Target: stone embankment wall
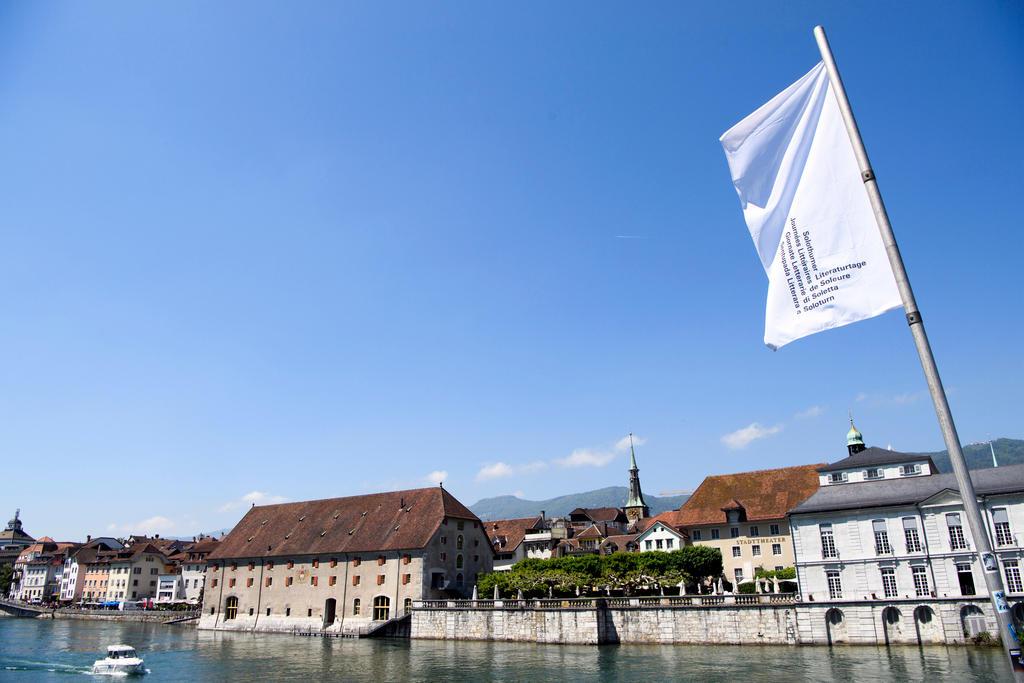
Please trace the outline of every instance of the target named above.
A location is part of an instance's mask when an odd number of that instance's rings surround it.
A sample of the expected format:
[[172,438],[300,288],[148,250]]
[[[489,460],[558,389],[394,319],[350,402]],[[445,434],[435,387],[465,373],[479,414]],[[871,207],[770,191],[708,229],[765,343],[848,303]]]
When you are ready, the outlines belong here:
[[414,602],[411,624],[411,638],[484,640],[571,644],[642,643],[656,644],[869,644],[908,643],[965,644],[965,617],[979,615],[989,633],[997,633],[997,625],[987,600],[942,600],[885,602],[797,603],[790,597],[766,596],[719,596],[713,599],[667,598],[584,600],[434,601]]
[[[140,622],[152,622],[161,623],[186,616],[189,613],[168,611],[119,611],[115,610],[105,611],[65,610],[55,610],[52,614],[52,618],[61,619]],[[194,626],[197,620],[182,621],[180,625]],[[39,618],[51,618],[51,614],[42,614]]]

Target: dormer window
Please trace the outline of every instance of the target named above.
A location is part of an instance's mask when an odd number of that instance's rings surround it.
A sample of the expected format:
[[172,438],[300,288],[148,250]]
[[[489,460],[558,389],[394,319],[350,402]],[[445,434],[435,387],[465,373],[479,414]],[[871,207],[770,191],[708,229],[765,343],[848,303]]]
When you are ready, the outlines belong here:
[[900,476],[912,476],[921,474],[921,469],[920,465],[916,464],[909,465],[900,466],[899,470]]
[[848,478],[847,473],[843,472],[833,473],[829,475],[828,480],[828,484],[838,484],[847,482]]
[[879,468],[868,468],[865,473],[865,480],[873,480],[882,479],[884,476],[882,472]]

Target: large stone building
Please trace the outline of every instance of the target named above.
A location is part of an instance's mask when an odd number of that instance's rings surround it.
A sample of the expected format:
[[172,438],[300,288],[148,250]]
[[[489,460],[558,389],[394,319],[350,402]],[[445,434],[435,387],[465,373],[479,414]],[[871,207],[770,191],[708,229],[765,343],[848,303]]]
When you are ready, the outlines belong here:
[[390,619],[408,610],[413,599],[435,599],[471,595],[478,573],[492,571],[493,555],[490,539],[478,517],[441,487],[253,507],[208,556],[201,629],[290,631],[297,627],[346,632]]
[[[928,599],[951,601],[946,613],[969,633],[992,629],[973,599],[988,593],[954,474],[935,474],[934,464],[924,456],[864,447],[859,434],[851,430],[851,456],[818,470],[824,479],[833,480],[790,512],[801,595],[808,601],[859,602],[883,600],[907,604],[891,606],[885,617],[890,629],[935,629],[935,609],[917,604]],[[1007,594],[1013,598],[1024,597],[1021,567],[1024,557],[1020,531],[1024,529],[1024,464],[970,471],[994,553],[992,568],[1002,570]],[[1015,607],[1015,618],[1024,622],[1024,605]]]
[[757,569],[773,570],[794,566],[795,560],[786,513],[819,488],[818,464],[707,477],[679,510],[663,513],[654,519],[670,526],[688,537],[693,545],[705,545],[717,548],[722,551],[724,575],[735,584],[752,580]]

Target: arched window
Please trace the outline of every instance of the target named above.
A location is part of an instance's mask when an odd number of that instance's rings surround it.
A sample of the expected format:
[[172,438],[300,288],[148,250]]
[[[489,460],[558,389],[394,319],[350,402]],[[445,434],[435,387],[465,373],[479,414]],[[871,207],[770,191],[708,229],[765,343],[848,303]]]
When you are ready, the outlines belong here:
[[231,620],[236,618],[238,607],[238,598],[233,596],[228,598],[225,603],[225,620]]
[[412,598],[405,598],[403,604],[403,610],[407,613],[411,611],[412,603]]
[[386,621],[389,617],[389,607],[390,601],[388,597],[384,596],[379,596],[374,598],[373,607],[373,620],[378,621]]
[[459,569],[463,568],[463,555],[459,554],[456,559],[456,568]]
[[354,616],[360,615],[360,599],[356,598],[353,602],[353,608],[352,612]]
[[463,574],[459,573],[456,578],[456,582],[457,586],[462,587],[464,582]]
[[457,538],[457,550],[462,550],[463,548],[463,544],[464,540],[462,535],[458,535]]

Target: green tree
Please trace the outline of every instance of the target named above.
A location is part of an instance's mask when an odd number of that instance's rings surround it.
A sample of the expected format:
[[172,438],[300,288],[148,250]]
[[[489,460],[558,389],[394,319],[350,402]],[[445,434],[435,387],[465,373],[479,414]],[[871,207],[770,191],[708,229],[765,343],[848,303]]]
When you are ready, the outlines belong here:
[[12,583],[13,569],[13,565],[9,564],[0,565],[0,596],[6,597],[9,592],[11,581]]
[[492,572],[483,574],[479,577],[477,585],[478,591],[478,597],[481,599],[492,599],[494,592],[494,588],[497,587],[499,591],[499,595],[504,598],[514,597],[515,593],[515,589],[511,586],[511,574],[508,572]]
[[716,577],[722,574],[723,568],[722,554],[719,549],[708,546],[687,546],[671,553],[677,556],[680,568],[684,573],[696,580],[702,580],[708,577]]

